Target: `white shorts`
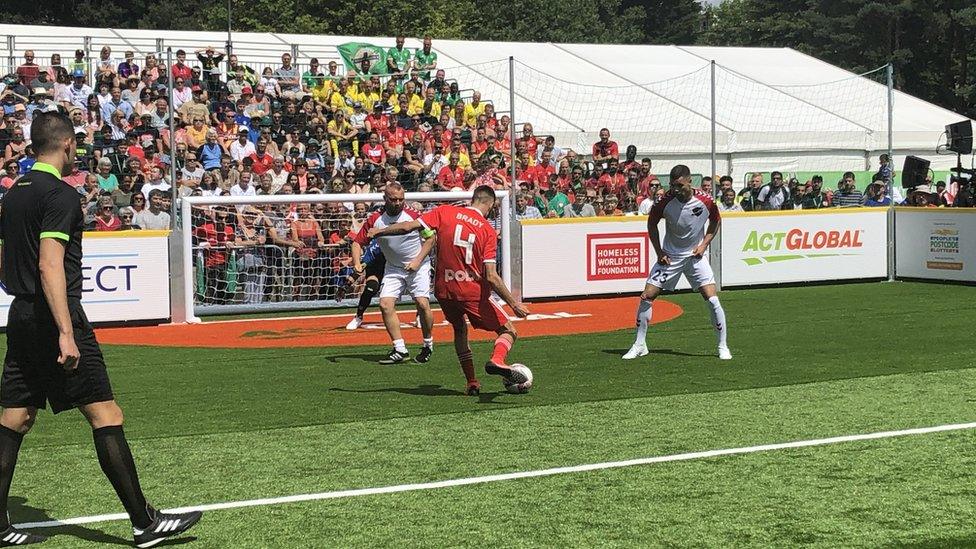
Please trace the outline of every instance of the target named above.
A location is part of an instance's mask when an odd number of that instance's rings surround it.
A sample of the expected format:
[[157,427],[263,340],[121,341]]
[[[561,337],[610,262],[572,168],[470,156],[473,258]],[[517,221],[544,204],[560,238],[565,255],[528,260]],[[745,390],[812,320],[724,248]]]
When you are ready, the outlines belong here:
[[425,263],[417,272],[411,272],[401,267],[392,266],[388,262],[386,266],[379,294],[379,298],[400,298],[405,292],[415,298],[430,298],[432,285],[432,269],[429,263]]
[[713,272],[706,257],[697,258],[693,256],[679,259],[672,259],[672,265],[665,265],[655,262],[646,283],[670,291],[674,289],[682,274],[686,277],[693,289],[697,290],[703,286],[715,283]]

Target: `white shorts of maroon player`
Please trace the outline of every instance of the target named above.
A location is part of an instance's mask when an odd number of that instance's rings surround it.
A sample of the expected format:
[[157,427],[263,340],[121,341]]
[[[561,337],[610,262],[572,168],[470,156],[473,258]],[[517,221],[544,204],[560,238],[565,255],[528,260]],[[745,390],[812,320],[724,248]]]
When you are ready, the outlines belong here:
[[672,265],[665,265],[655,262],[646,283],[670,291],[674,289],[682,274],[686,277],[693,289],[697,290],[703,286],[715,283],[713,272],[706,257],[697,258],[692,256],[681,258],[671,258]]
[[379,294],[380,298],[392,297],[399,298],[406,293],[413,297],[430,298],[432,286],[432,269],[430,263],[426,262],[418,271],[412,272],[402,267],[398,267],[387,263],[384,274]]

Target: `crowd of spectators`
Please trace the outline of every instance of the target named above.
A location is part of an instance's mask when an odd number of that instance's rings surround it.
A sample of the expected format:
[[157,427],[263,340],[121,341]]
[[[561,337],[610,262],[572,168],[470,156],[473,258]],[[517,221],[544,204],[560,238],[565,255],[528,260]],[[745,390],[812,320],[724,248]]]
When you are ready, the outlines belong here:
[[[334,193],[361,194],[381,191],[388,182],[397,181],[410,191],[463,190],[484,184],[515,191],[517,218],[614,216],[646,214],[665,194],[649,158],[638,159],[636,146],[626,146],[623,157],[608,128],[602,129],[588,156],[557,144],[552,136],[536,136],[532,124],[523,124],[512,147],[510,117],[496,114],[493,104],[476,90],[466,93],[439,65],[429,37],[415,52],[405,48],[402,36],[386,54],[386,70],[378,70],[367,56],[357,62],[357,70],[341,71],[335,60],[323,66],[314,58],[303,72],[285,52],[278,67],[258,71],[207,47],[192,53],[197,63],[188,62],[188,52],[177,50],[175,65],[167,67],[151,54],[138,61],[130,50],[117,59],[107,46],[90,68],[81,49],[67,65],[56,53],[45,66],[38,65],[31,50],[24,52],[24,62],[0,84],[0,149],[3,155],[2,193],[33,165],[29,128],[34,113],[60,109],[73,120],[78,142],[77,163],[64,179],[77,188],[90,230],[168,229],[171,202],[185,196],[233,196]],[[290,208],[206,208],[194,213],[195,238],[209,302],[221,303],[242,296],[247,301],[335,298],[355,289],[356,278],[350,269],[349,232],[362,222],[371,205],[352,201]],[[803,183],[774,171],[768,184],[759,173],[738,193],[730,176],[715,177],[721,210],[762,210],[889,205],[891,163],[882,157],[882,167],[862,194],[850,172],[830,191],[818,175]],[[941,181],[934,192],[910,192],[908,204],[932,206],[972,201],[964,192],[949,194]],[[700,189],[712,195],[713,177],[704,177]],[[294,286],[298,295],[277,295],[274,289]],[[169,115],[168,85],[173,82],[173,121]]]

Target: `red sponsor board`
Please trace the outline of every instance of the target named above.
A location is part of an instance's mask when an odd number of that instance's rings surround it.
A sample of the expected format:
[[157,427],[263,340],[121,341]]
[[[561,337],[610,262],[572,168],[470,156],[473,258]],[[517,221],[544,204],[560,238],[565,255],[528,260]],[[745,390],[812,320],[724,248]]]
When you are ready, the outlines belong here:
[[648,253],[649,245],[649,239],[646,233],[635,232],[633,233],[616,233],[593,235],[587,235],[587,280],[593,281],[604,280],[619,280],[640,279],[647,278],[649,271]]

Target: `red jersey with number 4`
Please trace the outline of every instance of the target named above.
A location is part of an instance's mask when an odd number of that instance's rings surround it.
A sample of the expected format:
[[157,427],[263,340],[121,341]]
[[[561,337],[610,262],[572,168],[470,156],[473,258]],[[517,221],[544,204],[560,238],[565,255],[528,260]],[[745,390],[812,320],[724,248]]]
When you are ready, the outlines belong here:
[[437,261],[435,277],[435,294],[438,300],[471,301],[489,300],[491,289],[484,275],[486,267],[493,268],[497,252],[497,235],[492,226],[476,208],[447,205],[442,205],[419,217],[421,225],[437,232]]

